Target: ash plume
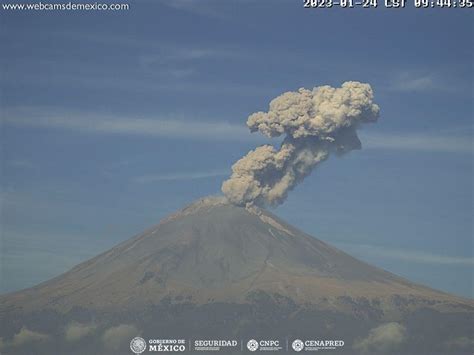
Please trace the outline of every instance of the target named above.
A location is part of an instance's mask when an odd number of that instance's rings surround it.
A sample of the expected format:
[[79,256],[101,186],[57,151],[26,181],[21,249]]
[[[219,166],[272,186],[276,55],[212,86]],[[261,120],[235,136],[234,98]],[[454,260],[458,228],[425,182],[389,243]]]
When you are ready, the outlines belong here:
[[263,145],[249,152],[232,166],[232,176],[222,184],[222,191],[230,202],[237,205],[275,206],[283,203],[290,191],[309,174],[320,163],[328,158],[333,153],[340,155],[362,147],[356,131],[362,123],[375,122],[379,115],[379,106],[373,103],[373,91],[369,84],[351,81],[342,84],[340,88],[325,86],[316,87],[311,90],[302,88],[295,92],[287,92],[270,101],[268,112],[258,112],[248,116],[247,125],[252,133],[258,131],[268,137],[285,136],[279,150],[271,145]]

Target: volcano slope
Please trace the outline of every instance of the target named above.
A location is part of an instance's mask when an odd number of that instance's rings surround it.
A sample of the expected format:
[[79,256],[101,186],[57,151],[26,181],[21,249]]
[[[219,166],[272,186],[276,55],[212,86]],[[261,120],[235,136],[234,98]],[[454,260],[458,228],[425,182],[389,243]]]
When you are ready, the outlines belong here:
[[220,198],[204,198],[165,219],[161,223],[55,278],[34,287],[0,297],[0,353],[6,354],[131,354],[127,343],[138,334],[147,339],[281,339],[342,339],[346,345],[328,353],[473,354],[474,302],[421,286],[360,261],[333,247],[302,232],[263,209],[237,207]]

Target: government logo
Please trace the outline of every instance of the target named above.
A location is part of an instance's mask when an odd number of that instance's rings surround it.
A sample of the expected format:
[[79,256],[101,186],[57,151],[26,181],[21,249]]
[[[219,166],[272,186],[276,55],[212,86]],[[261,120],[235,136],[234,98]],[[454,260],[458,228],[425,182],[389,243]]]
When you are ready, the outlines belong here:
[[258,342],[256,340],[252,339],[247,342],[247,347],[251,352],[252,350],[252,352],[257,350],[259,346]]
[[132,352],[136,354],[140,354],[144,352],[146,350],[147,344],[145,340],[143,338],[139,337],[136,337],[132,339],[130,343],[130,348]]
[[294,351],[299,352],[303,350],[304,348],[304,344],[302,340],[297,339],[292,342],[292,347]]

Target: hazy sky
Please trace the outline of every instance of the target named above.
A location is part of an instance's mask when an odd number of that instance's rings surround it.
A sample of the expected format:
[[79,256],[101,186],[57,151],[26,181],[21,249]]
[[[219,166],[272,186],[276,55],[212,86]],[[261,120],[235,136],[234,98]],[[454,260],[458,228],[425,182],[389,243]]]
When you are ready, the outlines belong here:
[[289,195],[288,201],[273,212],[307,232],[369,262],[410,279],[441,290],[472,297],[473,255],[473,30],[472,11],[465,9],[344,9],[303,9],[301,1],[132,1],[129,12],[1,12],[1,97],[2,189],[1,292],[28,287],[45,280],[159,222],[163,216],[202,196],[219,193],[221,182],[229,176],[231,164],[256,145],[269,141],[244,127],[248,114],[268,108],[269,100],[286,91],[327,84],[337,86],[348,79],[371,83],[382,112],[378,124],[367,125],[360,134],[364,149],[325,162]]

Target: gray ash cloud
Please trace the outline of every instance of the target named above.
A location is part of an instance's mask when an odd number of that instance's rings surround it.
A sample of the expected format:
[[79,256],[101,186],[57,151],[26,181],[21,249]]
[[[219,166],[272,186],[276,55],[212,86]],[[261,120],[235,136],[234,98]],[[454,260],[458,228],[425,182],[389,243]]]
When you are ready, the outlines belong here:
[[341,155],[362,147],[356,130],[363,124],[377,121],[379,114],[379,107],[373,101],[373,91],[369,84],[352,81],[343,83],[341,87],[319,86],[310,90],[302,88],[295,92],[287,92],[270,101],[268,112],[256,112],[249,116],[247,125],[252,133],[258,131],[268,137],[285,136],[279,150],[271,145],[262,145],[251,151],[233,165],[231,177],[222,184],[222,191],[230,202],[237,205],[275,206],[284,202],[289,192],[307,176],[311,173],[313,169],[332,154]]

